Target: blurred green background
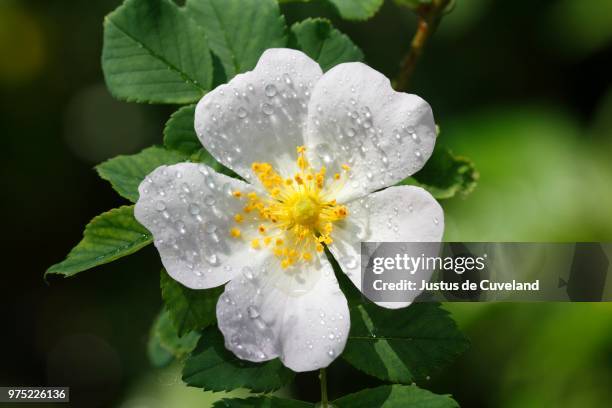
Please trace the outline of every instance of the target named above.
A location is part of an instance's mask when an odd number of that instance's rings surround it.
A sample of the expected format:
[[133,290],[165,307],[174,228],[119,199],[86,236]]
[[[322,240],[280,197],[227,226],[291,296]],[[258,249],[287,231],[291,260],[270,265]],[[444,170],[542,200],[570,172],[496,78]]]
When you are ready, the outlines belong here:
[[[152,247],[121,261],[64,280],[55,278],[47,286],[41,278],[46,267],[60,260],[81,237],[82,227],[94,216],[123,202],[91,169],[96,163],[118,154],[135,152],[161,140],[161,129],[173,107],[133,105],[112,100],[104,86],[100,65],[103,16],[117,6],[120,0],[0,0],[0,129],[3,141],[2,168],[3,259],[1,315],[0,385],[71,385],[74,407],[154,408],[208,406],[215,396],[181,386],[177,366],[161,371],[151,369],[146,358],[146,342],[151,321],[159,310],[159,260]],[[481,174],[478,188],[466,199],[445,200],[447,240],[502,241],[612,241],[612,0],[511,1],[458,0],[454,11],[445,17],[417,69],[411,90],[430,102],[441,130],[439,142],[474,160]],[[441,393],[452,393],[463,407],[597,407],[612,406],[612,304],[447,304],[473,342],[471,349],[449,368],[420,385]],[[375,18],[363,24],[340,21],[331,8],[320,3],[282,5],[289,23],[311,16],[327,16],[365,51],[367,63],[393,78],[415,27],[415,16],[387,1]],[[339,362],[329,371],[331,398],[376,382]],[[285,393],[311,400],[319,398],[315,375],[304,375]]]

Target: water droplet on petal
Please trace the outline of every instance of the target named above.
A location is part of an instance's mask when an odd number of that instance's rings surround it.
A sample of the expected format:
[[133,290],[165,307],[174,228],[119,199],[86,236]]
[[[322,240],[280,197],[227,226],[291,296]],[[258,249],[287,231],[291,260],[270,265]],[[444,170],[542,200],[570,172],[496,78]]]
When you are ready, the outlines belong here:
[[263,113],[267,115],[272,115],[274,110],[272,105],[268,103],[263,103],[261,108]]
[[209,194],[204,197],[204,203],[209,206],[213,206],[215,204],[216,200],[214,196]]
[[251,305],[247,307],[247,311],[248,315],[251,319],[255,319],[259,317],[260,315],[259,311],[255,306]]
[[241,107],[240,107],[237,112],[238,117],[242,119],[246,118],[248,114],[245,108]]
[[266,96],[271,97],[275,96],[277,94],[277,90],[275,85],[273,84],[267,84],[264,89]]
[[316,146],[315,151],[318,157],[326,164],[328,164],[332,162],[334,158],[333,155],[333,151],[328,143],[321,143]]
[[242,268],[242,273],[248,280],[252,280],[254,276],[252,267],[246,266]]
[[162,202],[160,201],[156,203],[155,208],[160,212],[165,210],[166,208],[165,204]]

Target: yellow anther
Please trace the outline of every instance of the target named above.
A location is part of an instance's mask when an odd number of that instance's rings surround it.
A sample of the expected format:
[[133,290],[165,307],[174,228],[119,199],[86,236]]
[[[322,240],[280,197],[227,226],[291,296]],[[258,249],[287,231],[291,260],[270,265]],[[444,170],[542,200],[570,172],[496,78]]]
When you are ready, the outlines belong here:
[[266,227],[263,225],[259,225],[258,230],[261,235],[262,233],[262,235],[266,233]]
[[312,254],[308,252],[306,252],[302,254],[302,258],[307,261],[313,260],[312,259]]
[[251,247],[254,249],[259,249],[261,245],[259,239],[253,239],[251,242]]
[[281,261],[281,267],[284,269],[288,268],[291,264],[291,261],[287,258],[286,258]]
[[346,164],[342,164],[341,166],[343,170],[348,171],[350,170],[350,166]]
[[335,180],[339,180],[341,177],[339,173],[335,173],[333,177],[334,177]]
[[247,195],[247,197],[251,200],[256,200],[257,198],[257,194],[254,192],[249,192]]
[[323,253],[324,248],[322,244],[318,243],[317,243],[315,247],[317,252],[321,253],[322,251]]
[[300,154],[305,152],[306,151],[306,147],[304,146],[298,146],[296,149],[297,153]]
[[242,193],[240,191],[236,190],[237,191],[233,191],[232,194],[235,198],[239,198],[242,197]]
[[237,223],[241,223],[244,219],[244,216],[241,214],[235,214],[234,219]]
[[285,184],[288,185],[288,186],[293,184],[293,180],[291,178],[287,178],[285,181]]
[[264,241],[264,245],[268,246],[271,243],[272,239],[271,237],[266,237],[262,240]]
[[277,246],[281,246],[283,244],[283,240],[281,238],[277,238],[275,241],[275,243]]
[[241,231],[237,228],[235,227],[230,229],[230,234],[232,237],[237,238],[241,236]]

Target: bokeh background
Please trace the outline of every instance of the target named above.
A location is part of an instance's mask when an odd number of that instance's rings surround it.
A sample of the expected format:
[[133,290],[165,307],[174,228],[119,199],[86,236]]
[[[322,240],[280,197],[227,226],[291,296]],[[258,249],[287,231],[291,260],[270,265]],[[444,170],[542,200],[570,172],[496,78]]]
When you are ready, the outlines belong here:
[[[161,129],[173,107],[136,105],[114,101],[105,89],[100,64],[103,16],[118,5],[120,0],[0,0],[0,130],[2,138],[2,243],[0,385],[71,385],[74,407],[166,408],[205,407],[218,396],[182,386],[177,366],[162,371],[150,368],[145,351],[150,324],[160,307],[158,258],[153,248],[70,279],[53,278],[47,285],[41,277],[47,267],[60,260],[81,237],[82,228],[93,216],[123,203],[107,183],[97,178],[92,166],[115,155],[134,153],[151,144],[161,142]],[[612,241],[612,2],[605,0],[514,1],[458,0],[455,10],[445,17],[417,69],[411,90],[430,101],[441,130],[439,142],[474,160],[481,174],[478,188],[469,197],[446,200],[447,240],[504,241]],[[453,394],[463,407],[600,407],[612,405],[612,304],[450,304],[446,305],[472,340],[472,348],[453,365],[421,385],[437,392]],[[415,16],[387,1],[376,17],[365,23],[341,22],[330,8],[320,3],[282,5],[289,23],[311,16],[327,16],[363,49],[368,63],[393,79],[415,28]],[[374,381],[339,362],[329,371],[332,398]],[[311,400],[319,398],[315,376],[306,374],[284,393]]]

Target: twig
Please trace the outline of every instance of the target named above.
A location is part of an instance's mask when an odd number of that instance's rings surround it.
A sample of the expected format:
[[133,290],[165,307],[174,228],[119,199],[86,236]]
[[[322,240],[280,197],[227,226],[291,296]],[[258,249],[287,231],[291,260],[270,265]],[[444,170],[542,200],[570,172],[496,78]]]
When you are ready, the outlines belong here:
[[417,29],[412,39],[409,52],[403,60],[401,64],[401,68],[396,83],[396,90],[401,91],[407,91],[409,86],[412,75],[415,69],[416,65],[422,54],[425,46],[428,40],[436,29],[446,8],[451,0],[434,0],[430,3],[421,6],[417,9],[418,19]]

